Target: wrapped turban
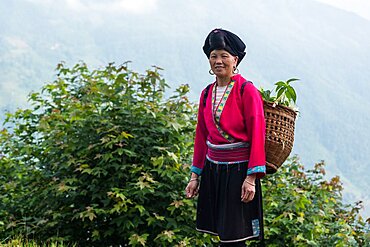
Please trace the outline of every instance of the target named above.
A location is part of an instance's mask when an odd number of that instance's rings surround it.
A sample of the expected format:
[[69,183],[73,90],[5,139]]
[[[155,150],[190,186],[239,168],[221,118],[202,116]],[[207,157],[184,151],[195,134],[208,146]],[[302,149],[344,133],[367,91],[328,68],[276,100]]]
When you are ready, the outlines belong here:
[[245,49],[246,49],[246,45],[244,43],[238,36],[231,32],[226,30],[220,29],[215,29],[210,32],[205,41],[203,48],[204,53],[205,53],[208,58],[210,57],[210,53],[214,50],[225,50],[231,54],[235,56],[238,56],[238,60],[237,65],[240,63],[246,54]]

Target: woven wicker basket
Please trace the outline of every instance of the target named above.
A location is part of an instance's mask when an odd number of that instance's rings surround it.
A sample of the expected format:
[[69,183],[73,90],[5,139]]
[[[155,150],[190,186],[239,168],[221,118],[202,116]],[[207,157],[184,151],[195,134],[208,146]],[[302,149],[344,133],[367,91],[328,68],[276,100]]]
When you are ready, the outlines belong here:
[[267,173],[271,174],[276,172],[278,168],[282,165],[289,155],[292,149],[294,140],[294,132],[296,115],[297,115],[295,111],[289,108],[284,106],[278,105],[274,107],[273,103],[264,101],[264,110],[266,125],[266,137],[265,141],[266,161],[266,167]]

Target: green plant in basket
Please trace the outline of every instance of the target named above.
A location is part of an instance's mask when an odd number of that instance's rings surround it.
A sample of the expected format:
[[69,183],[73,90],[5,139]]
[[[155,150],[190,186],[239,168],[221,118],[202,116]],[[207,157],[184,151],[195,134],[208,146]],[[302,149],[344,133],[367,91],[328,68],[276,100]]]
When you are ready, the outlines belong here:
[[278,169],[286,160],[292,150],[294,138],[294,129],[295,121],[298,111],[296,104],[296,93],[294,89],[291,85],[292,81],[297,81],[298,79],[293,78],[286,81],[279,81],[275,83],[274,94],[272,96],[272,91],[268,90],[260,89],[260,92],[264,101],[264,111],[266,123],[266,137],[265,141],[266,157],[266,171],[270,174],[275,173]]
[[[262,88],[259,90],[264,100],[269,102],[273,102],[275,107],[276,104],[277,105],[283,105],[291,108],[295,108],[296,100],[297,97],[295,89],[291,86],[291,82],[297,81],[300,79],[292,78],[285,81],[279,81],[275,83],[276,88],[272,91],[270,90],[265,90]],[[277,95],[271,95],[274,90],[276,94]]]

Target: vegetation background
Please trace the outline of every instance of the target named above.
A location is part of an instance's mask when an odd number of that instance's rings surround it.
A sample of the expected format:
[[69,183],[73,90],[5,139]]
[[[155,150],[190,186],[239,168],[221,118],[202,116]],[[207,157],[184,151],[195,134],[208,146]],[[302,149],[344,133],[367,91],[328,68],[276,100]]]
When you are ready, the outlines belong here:
[[[18,246],[22,243],[26,246],[50,245],[107,246],[215,246],[218,238],[195,232],[195,219],[196,201],[185,198],[184,189],[189,178],[197,106],[190,102],[187,96],[189,89],[188,85],[180,85],[171,96],[165,97],[165,91],[168,86],[159,73],[160,68],[154,67],[142,75],[127,68],[128,64],[118,65],[110,64],[100,69],[90,69],[82,62],[70,68],[61,62],[57,67],[57,75],[54,81],[44,86],[41,91],[30,94],[29,99],[31,107],[7,114],[5,127],[0,133],[0,242],[7,246]],[[359,214],[361,203],[344,204],[342,200],[342,184],[338,176],[325,180],[324,163],[317,163],[312,170],[305,170],[297,157],[293,157],[278,172],[263,179],[266,246],[370,246],[369,226]],[[249,246],[258,246],[258,242],[252,242]]]
[[277,81],[295,77],[302,79],[295,85],[298,96],[298,104],[301,114],[297,122],[296,139],[293,152],[300,155],[302,161],[309,167],[322,160],[326,160],[328,177],[339,175],[344,183],[345,202],[364,200],[365,210],[360,212],[366,217],[370,217],[370,184],[368,176],[370,145],[370,132],[368,126],[370,119],[370,104],[368,100],[370,69],[370,9],[368,0],[333,1],[336,5],[347,4],[345,10],[313,0],[267,0],[263,1],[243,0],[227,1],[221,0],[185,1],[163,0],[109,0],[105,1],[91,0],[16,0],[12,1],[0,1],[0,112],[0,121],[4,120],[6,110],[14,111],[19,107],[27,107],[27,94],[32,91],[39,91],[42,86],[53,78],[55,65],[64,59],[70,65],[82,60],[94,67],[101,67],[114,60],[118,64],[132,59],[131,68],[142,73],[153,64],[167,69],[162,72],[168,84],[175,88],[181,84],[188,83],[190,87],[189,97],[193,103],[198,100],[201,89],[214,79],[208,73],[209,67],[201,48],[205,38],[211,29],[220,27],[234,31],[245,41],[248,47],[247,57],[240,65],[240,72],[258,87],[270,88]]
[[[209,67],[201,48],[205,37],[212,28],[220,27],[234,31],[248,44],[248,54],[240,66],[240,72],[259,87],[271,88],[274,82],[294,77],[302,79],[296,85],[301,115],[297,121],[296,138],[293,153],[300,155],[292,158],[278,175],[264,179],[267,243],[297,246],[366,246],[368,228],[359,214],[366,218],[370,217],[370,183],[368,177],[370,143],[370,104],[368,100],[370,69],[370,9],[367,0],[354,0],[342,10],[322,2],[334,2],[342,7],[345,2],[328,0],[236,1],[106,0],[15,0],[0,2],[0,119],[2,123],[0,138],[0,242],[16,246],[24,238],[29,245],[33,239],[47,244],[64,242],[85,245],[128,243],[132,245],[185,245],[210,244],[217,240],[193,232],[195,202],[183,198],[183,187],[187,180],[196,105],[200,91],[214,79],[207,74]],[[166,68],[163,72],[156,67],[147,71],[153,64]],[[165,91],[165,84],[171,85],[175,92]],[[80,60],[85,61],[95,69],[87,68]],[[146,198],[153,193],[158,194],[157,198]],[[63,63],[53,69],[62,59],[70,66]],[[135,62],[121,65],[127,59]],[[122,96],[123,90],[128,90],[127,97]],[[128,117],[134,117],[135,121],[127,121]],[[107,63],[118,60],[117,65]]]

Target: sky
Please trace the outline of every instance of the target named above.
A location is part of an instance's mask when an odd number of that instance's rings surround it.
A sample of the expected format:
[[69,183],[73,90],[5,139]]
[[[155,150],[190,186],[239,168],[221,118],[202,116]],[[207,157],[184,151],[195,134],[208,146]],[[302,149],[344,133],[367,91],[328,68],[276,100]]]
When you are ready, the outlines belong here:
[[152,10],[156,8],[156,3],[161,0],[111,0],[104,1],[89,0],[27,0],[30,2],[43,5],[50,5],[54,4],[58,2],[63,2],[66,6],[72,10],[83,13],[84,12],[91,11],[105,13],[114,13],[125,12],[136,13],[138,14],[147,12]]
[[355,13],[360,16],[370,20],[370,1],[368,0],[316,0],[318,1],[347,11]]
[[[30,2],[41,4],[52,4],[56,2],[60,1],[64,2],[67,6],[74,10],[83,12],[88,11],[96,11],[108,13],[125,11],[133,13],[141,13],[145,12],[150,11],[156,8],[156,3],[161,0],[110,0],[106,1],[76,0],[27,0]],[[370,0],[315,0],[347,11],[355,13],[360,16],[370,20]]]

